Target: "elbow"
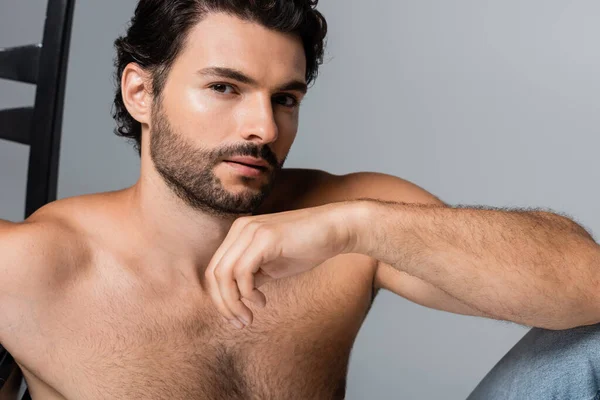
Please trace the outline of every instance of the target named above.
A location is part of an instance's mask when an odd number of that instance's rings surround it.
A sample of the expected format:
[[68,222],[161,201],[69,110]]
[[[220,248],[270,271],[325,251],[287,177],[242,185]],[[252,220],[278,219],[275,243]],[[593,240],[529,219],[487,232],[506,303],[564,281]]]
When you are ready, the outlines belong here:
[[596,312],[582,313],[576,317],[571,316],[567,316],[561,320],[553,321],[542,325],[538,327],[549,330],[555,330],[555,331],[572,329],[580,327],[587,326],[595,325],[600,323],[600,316],[597,311]]
[[587,290],[587,295],[585,299],[584,309],[589,309],[591,317],[586,325],[590,325],[600,323],[600,249],[600,245],[594,242],[590,251],[591,254],[589,263],[591,267],[589,267],[589,278],[585,286]]
[[543,328],[554,330],[562,330],[585,326],[594,325],[600,323],[600,245],[594,243],[581,259],[582,263],[579,269],[578,278],[579,282],[571,286],[577,290],[571,293],[571,307],[568,307],[566,315],[560,321],[556,321]]
[[584,309],[588,309],[590,317],[588,321],[586,321],[585,325],[591,325],[600,323],[600,249],[600,245],[594,242],[593,246],[590,264],[591,266],[589,274],[590,278],[585,286],[588,294],[585,300]]
[[600,308],[590,302],[583,304],[580,302],[571,302],[572,306],[570,307],[566,307],[565,312],[558,316],[551,317],[544,321],[534,326],[545,329],[558,331],[593,325],[600,323]]
[[594,325],[600,322],[600,317],[595,313],[587,313],[589,314],[581,315],[576,317],[570,316],[566,316],[560,320],[550,321],[547,323],[536,326],[543,329],[558,331],[573,329],[578,327]]

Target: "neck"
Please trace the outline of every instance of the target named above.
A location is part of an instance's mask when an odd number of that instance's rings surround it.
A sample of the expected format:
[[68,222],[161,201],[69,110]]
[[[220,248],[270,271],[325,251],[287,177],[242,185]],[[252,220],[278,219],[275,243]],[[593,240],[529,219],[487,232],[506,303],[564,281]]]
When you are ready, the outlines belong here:
[[182,268],[202,279],[204,271],[210,262],[214,254],[224,240],[237,216],[225,217],[216,217],[191,208],[176,196],[167,186],[157,173],[142,174],[139,181],[133,186],[127,190],[126,199],[128,215],[134,234],[140,241],[140,248],[145,249],[144,257],[154,264],[166,265],[170,268]]

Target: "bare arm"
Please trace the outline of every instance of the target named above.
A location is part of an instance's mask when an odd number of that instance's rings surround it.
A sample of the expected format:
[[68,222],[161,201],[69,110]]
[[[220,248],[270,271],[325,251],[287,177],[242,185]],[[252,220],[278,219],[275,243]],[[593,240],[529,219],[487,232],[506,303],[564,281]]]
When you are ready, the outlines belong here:
[[457,314],[485,317],[492,318],[492,316],[476,308],[461,301],[433,285],[419,278],[410,275],[403,271],[398,270],[384,263],[379,263],[377,268],[374,282],[376,291],[379,288],[385,289],[409,300],[415,303],[426,307]]
[[[73,245],[76,241],[71,230],[56,220],[38,218],[35,222],[11,223],[0,219],[0,343],[21,362],[17,357],[32,338],[30,334],[40,327],[39,317],[45,314],[51,300],[62,293],[63,284],[69,275],[71,260],[77,255]],[[0,381],[0,400],[18,399],[21,381],[21,372],[17,367],[3,386]]]
[[[417,204],[445,205],[440,199],[411,182],[386,174],[370,172],[361,172],[338,176],[325,173],[324,179],[329,189],[326,196],[333,201],[348,201],[367,196],[385,201],[400,201]],[[377,293],[381,289],[387,290],[417,304],[430,308],[453,313],[493,318],[490,315],[456,298],[439,288],[424,280],[397,269],[383,262],[378,262],[374,278],[374,289]]]
[[19,292],[26,290],[23,286],[29,269],[31,268],[33,259],[28,259],[27,255],[28,249],[28,229],[22,225],[2,220],[0,220],[0,343],[5,343],[12,328],[16,323],[15,318],[16,312],[15,308],[18,302],[16,299],[21,296]]
[[[20,370],[16,369],[8,376],[8,380],[5,382],[0,379],[0,400],[8,400],[17,399],[21,381],[21,374]],[[0,220],[0,250],[6,251],[8,237],[16,225],[8,221]],[[1,298],[6,296],[0,295],[0,344],[3,343],[2,337],[2,333],[7,331],[8,321],[6,316],[8,313],[6,309],[7,305],[6,302],[2,302]],[[0,292],[3,293],[7,292],[6,285],[8,284],[8,280],[5,276],[1,267],[3,258],[8,259],[11,255],[0,253],[2,258],[0,258]]]
[[5,221],[0,221],[0,342],[8,346],[23,325],[31,322],[25,310],[34,310],[48,299],[48,294],[53,293],[67,276],[68,261],[73,254],[68,252],[74,240],[70,239],[68,230],[53,222],[36,222],[12,223]]
[[[357,204],[364,219],[356,225],[357,241],[353,252],[366,254],[391,267],[427,282],[453,297],[495,318],[552,329],[563,329],[600,322],[600,301],[597,288],[600,280],[600,247],[584,229],[566,217],[543,211],[511,210],[448,207],[440,204],[425,204],[405,203],[402,199],[393,201],[366,200]],[[380,179],[378,191],[389,190],[390,177],[384,182]],[[370,176],[371,183],[376,177]]]

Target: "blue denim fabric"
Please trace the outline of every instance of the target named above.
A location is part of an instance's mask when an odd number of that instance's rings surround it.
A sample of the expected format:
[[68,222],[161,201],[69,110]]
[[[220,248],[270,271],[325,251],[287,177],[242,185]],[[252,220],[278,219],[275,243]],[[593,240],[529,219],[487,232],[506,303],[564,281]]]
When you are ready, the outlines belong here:
[[496,365],[473,391],[467,400],[600,400],[600,324],[566,330],[556,331],[535,328],[529,331]]

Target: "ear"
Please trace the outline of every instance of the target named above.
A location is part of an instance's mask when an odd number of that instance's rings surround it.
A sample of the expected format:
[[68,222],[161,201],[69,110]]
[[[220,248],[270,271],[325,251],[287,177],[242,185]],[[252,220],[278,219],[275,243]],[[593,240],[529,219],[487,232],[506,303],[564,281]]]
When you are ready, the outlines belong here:
[[131,116],[136,120],[142,124],[149,124],[151,115],[153,98],[152,94],[150,74],[147,72],[136,63],[129,63],[124,69],[121,80],[121,89],[124,104]]

